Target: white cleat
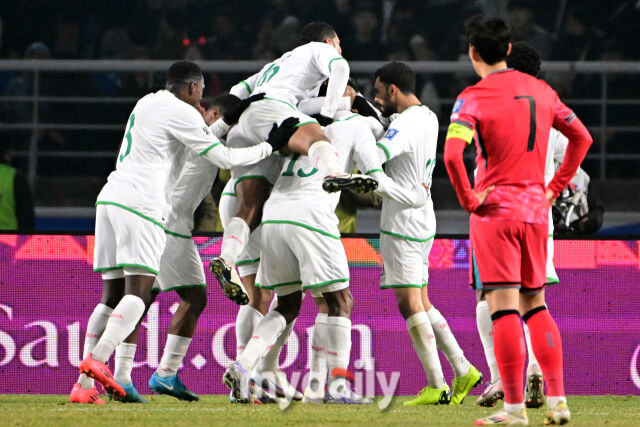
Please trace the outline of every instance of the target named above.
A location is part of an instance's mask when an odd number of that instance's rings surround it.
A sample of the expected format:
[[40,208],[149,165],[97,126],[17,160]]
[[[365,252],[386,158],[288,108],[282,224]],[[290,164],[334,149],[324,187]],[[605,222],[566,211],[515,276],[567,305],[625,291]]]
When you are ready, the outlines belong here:
[[255,402],[251,395],[250,390],[250,378],[249,374],[238,362],[234,362],[228,367],[223,376],[223,382],[231,391],[232,396],[234,397],[237,403],[242,403],[251,404]]
[[368,397],[360,396],[345,386],[341,392],[333,393],[327,393],[326,403],[333,404],[343,404],[352,405],[369,404],[373,404],[373,399]]
[[488,417],[476,420],[474,425],[512,425],[529,426],[529,420],[524,407],[519,411],[514,413],[503,410],[496,413]]
[[275,394],[276,396],[299,401],[303,399],[303,395],[290,384],[285,373],[280,369],[278,368],[274,370],[260,371],[254,371],[251,379],[254,384]]
[[569,408],[565,402],[560,402],[554,407],[547,410],[544,421],[544,425],[563,425],[568,423],[571,419]]

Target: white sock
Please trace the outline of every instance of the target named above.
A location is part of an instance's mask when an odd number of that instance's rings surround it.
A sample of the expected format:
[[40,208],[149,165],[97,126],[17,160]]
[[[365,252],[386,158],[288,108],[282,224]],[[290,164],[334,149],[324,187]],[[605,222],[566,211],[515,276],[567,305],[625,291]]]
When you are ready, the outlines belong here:
[[526,374],[529,376],[533,374],[542,374],[542,371],[538,363],[531,345],[531,340],[529,330],[525,322],[524,326],[524,330],[525,338],[527,346],[528,358],[528,362]]
[[235,331],[236,337],[236,360],[240,357],[245,347],[250,339],[255,328],[259,322],[264,316],[256,309],[248,305],[242,305],[239,310],[236,319]]
[[326,384],[327,372],[327,321],[328,315],[324,313],[319,313],[316,318],[312,335],[311,348],[311,354],[309,380],[308,386],[311,391],[315,393],[324,393],[324,388]]
[[497,363],[494,353],[493,328],[488,302],[485,300],[477,303],[476,310],[476,321],[479,334],[484,350],[486,359],[491,375],[491,382],[494,383],[500,379]]
[[567,403],[566,396],[547,396],[546,398],[547,402],[547,406],[548,408],[552,408],[559,404],[561,402],[566,404]]
[[250,233],[250,229],[247,223],[242,219],[238,217],[234,217],[229,220],[224,230],[220,256],[222,258],[229,264],[234,265],[244,249],[245,249],[248,243]]
[[261,362],[260,371],[274,370],[279,368],[279,359],[281,351],[288,339],[295,324],[295,320],[286,325],[286,326],[279,336],[274,344],[267,352],[263,357]]
[[122,342],[116,347],[115,354],[115,364],[114,377],[120,384],[127,384],[131,383],[131,371],[132,373],[134,359],[137,347],[137,344],[133,344]]
[[311,160],[313,165],[319,170],[324,171],[327,175],[337,173],[343,173],[343,168],[340,164],[339,159],[339,155],[334,146],[329,141],[317,141],[310,146],[308,150],[308,156]]
[[284,317],[278,311],[271,311],[260,321],[254,331],[252,336],[241,355],[237,360],[246,371],[252,371],[260,359],[275,342],[287,325]]
[[504,410],[510,413],[516,413],[520,411],[524,408],[524,403],[510,404],[509,404],[505,402],[504,405]]
[[145,305],[142,299],[133,295],[125,295],[114,309],[110,317],[102,336],[92,351],[92,355],[95,360],[106,363],[118,344],[131,334],[143,314],[145,309]]
[[162,357],[159,365],[156,371],[160,377],[169,377],[177,374],[179,368],[189,347],[192,338],[180,336],[172,334],[168,334]]
[[326,321],[327,343],[327,364],[329,376],[329,390],[333,393],[341,393],[346,386],[346,377],[333,377],[334,368],[342,369],[346,371],[349,363],[351,346],[351,320],[344,317],[334,316],[328,316]]
[[453,369],[455,377],[461,377],[469,373],[470,365],[452,332],[446,320],[438,310],[433,305],[430,310],[426,312],[428,316],[436,337],[436,344],[439,349],[442,350]]
[[414,349],[423,366],[429,385],[434,388],[438,389],[444,387],[446,384],[438,355],[435,335],[430,321],[426,312],[422,311],[415,314],[406,319],[407,328],[411,337]]
[[[101,303],[99,303],[94,309],[88,321],[83,350],[83,358],[85,358],[93,349],[103,333],[113,309]],[[90,389],[94,387],[94,380],[83,373],[79,377],[77,382],[80,384],[83,389]]]

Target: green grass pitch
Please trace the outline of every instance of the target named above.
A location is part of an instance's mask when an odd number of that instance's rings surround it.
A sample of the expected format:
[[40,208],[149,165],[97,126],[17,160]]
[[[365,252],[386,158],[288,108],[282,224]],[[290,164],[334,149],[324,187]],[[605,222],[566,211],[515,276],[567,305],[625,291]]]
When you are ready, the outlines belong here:
[[[181,402],[166,396],[151,396],[148,404],[124,404],[110,401],[105,406],[70,404],[66,395],[0,395],[1,426],[34,426],[38,425],[55,426],[151,426],[178,425],[194,427],[202,425],[266,426],[343,425],[419,425],[423,426],[472,425],[475,419],[491,414],[495,409],[481,408],[474,405],[475,396],[471,396],[460,406],[403,407],[401,403],[409,397],[397,397],[387,411],[381,413],[376,406],[303,405],[296,402],[287,410],[283,412],[275,405],[230,405],[227,396],[213,395],[202,396],[200,402],[191,403]],[[572,417],[571,425],[582,426],[640,426],[640,396],[570,396],[569,401]],[[544,409],[528,410],[530,425],[542,425]]]

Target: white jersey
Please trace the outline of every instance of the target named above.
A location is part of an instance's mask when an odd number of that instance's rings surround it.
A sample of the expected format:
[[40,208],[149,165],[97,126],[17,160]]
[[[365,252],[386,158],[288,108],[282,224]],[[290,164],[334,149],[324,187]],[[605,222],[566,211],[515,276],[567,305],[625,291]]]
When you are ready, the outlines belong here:
[[[269,198],[265,204],[263,212],[263,223],[280,222],[291,223],[334,236],[339,236],[338,221],[335,211],[340,196],[339,192],[330,194],[325,192],[322,188],[323,177],[313,165],[309,157],[297,154],[293,154],[286,157],[282,169]],[[350,165],[354,163],[357,168],[363,171],[372,171],[380,168],[380,164],[375,148],[375,139],[365,124],[354,121],[334,122],[323,129],[331,140],[340,157],[342,165],[347,170],[353,169]],[[358,147],[367,143],[371,149]]]
[[331,118],[342,103],[342,98],[348,78],[349,70],[347,62],[333,46],[325,43],[311,42],[296,48],[284,54],[278,59],[264,66],[261,71],[236,85],[229,92],[243,99],[252,93],[264,93],[265,97],[281,101],[289,104],[295,108],[301,100],[315,96],[323,81],[330,77],[329,85],[325,102],[320,113]]
[[109,176],[107,182],[98,196],[96,204],[111,204],[125,208],[164,227],[170,208],[167,198],[177,180],[185,160],[191,151],[218,165],[226,168],[239,164],[252,164],[270,155],[271,147],[266,143],[240,150],[231,150],[224,146],[205,123],[203,117],[195,108],[179,99],[169,91],[162,90],[145,96],[139,100],[131,113],[116,164],[116,169]]
[[[405,188],[411,188],[424,183],[431,187],[432,175],[436,160],[436,151],[438,131],[438,121],[436,115],[425,106],[421,105],[407,108],[394,120],[390,124],[384,136],[378,143],[386,158],[385,173],[399,185]],[[381,233],[418,241],[428,240],[434,236],[436,227],[436,220],[431,197],[422,208],[413,208],[394,200],[383,200],[380,228]]]

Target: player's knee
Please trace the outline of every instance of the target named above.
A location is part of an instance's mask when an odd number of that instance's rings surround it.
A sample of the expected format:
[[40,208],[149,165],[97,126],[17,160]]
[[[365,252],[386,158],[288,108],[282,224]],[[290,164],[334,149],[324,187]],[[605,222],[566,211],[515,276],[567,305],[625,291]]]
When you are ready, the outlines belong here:
[[206,306],[207,302],[207,296],[205,287],[195,287],[179,291],[178,293],[183,303],[187,304],[187,310],[198,317],[204,310]]
[[353,305],[353,298],[348,288],[342,290],[325,294],[324,295],[328,308],[328,316],[337,316],[350,318]]

